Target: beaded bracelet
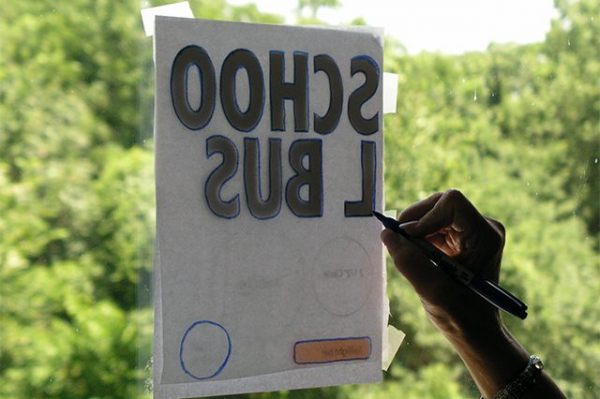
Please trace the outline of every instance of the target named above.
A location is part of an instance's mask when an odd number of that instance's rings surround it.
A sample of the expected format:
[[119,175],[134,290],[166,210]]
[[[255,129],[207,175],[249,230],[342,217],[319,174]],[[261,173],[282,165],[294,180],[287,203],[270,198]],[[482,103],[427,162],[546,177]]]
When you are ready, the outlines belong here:
[[524,371],[514,380],[494,395],[492,399],[518,399],[536,382],[544,368],[544,366],[539,356],[531,355],[528,364]]

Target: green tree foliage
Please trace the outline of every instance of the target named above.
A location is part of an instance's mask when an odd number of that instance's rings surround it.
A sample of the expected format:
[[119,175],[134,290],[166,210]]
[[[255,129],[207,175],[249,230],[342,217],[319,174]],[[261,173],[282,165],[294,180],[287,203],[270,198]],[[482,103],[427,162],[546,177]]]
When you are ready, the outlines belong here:
[[304,10],[308,10],[310,14],[311,20],[317,20],[317,14],[319,9],[324,7],[329,8],[336,8],[342,5],[341,4],[340,0],[298,0],[298,13],[300,17]]
[[[139,396],[149,375],[152,335],[151,284],[154,220],[152,133],[152,43],[142,32],[138,1],[90,1],[7,0],[0,3],[0,281],[0,398],[130,398]],[[600,369],[600,311],[594,299],[600,288],[599,245],[599,192],[600,38],[598,1],[557,1],[560,13],[544,43],[524,46],[494,44],[486,52],[452,56],[437,54],[407,55],[400,42],[386,42],[386,70],[400,74],[398,114],[385,118],[387,209],[400,209],[431,192],[457,186],[487,213],[505,222],[508,234],[502,283],[530,304],[530,317],[524,322],[505,319],[529,350],[542,356],[551,372],[571,397],[599,398],[596,370]],[[392,321],[408,335],[383,384],[247,395],[252,398],[457,398],[478,396],[458,357],[424,317],[419,301],[405,281],[388,265]],[[198,18],[274,23],[283,22],[283,17],[260,13],[254,5],[231,7],[223,0],[199,0],[190,2]],[[318,7],[336,7],[339,1],[301,1],[298,7],[312,10],[314,22]],[[160,5],[169,1],[152,1],[147,5]]]

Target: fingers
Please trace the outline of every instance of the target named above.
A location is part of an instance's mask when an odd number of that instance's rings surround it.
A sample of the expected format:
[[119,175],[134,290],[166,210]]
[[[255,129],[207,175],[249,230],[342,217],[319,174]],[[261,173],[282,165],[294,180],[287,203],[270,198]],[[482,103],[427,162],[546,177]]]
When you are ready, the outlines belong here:
[[423,200],[417,202],[411,205],[401,212],[399,219],[400,222],[406,222],[419,220],[421,218],[428,212],[432,209],[442,196],[444,194],[438,192]]
[[426,236],[436,233],[445,228],[450,227],[456,231],[462,232],[467,229],[479,228],[485,220],[483,217],[465,196],[458,190],[452,189],[441,193],[437,193],[424,200],[418,202],[404,210],[401,214],[399,220],[401,221],[418,220],[418,224],[408,227],[407,232],[413,235]]
[[448,255],[454,258],[473,271],[497,281],[505,234],[504,227],[498,221],[483,216],[467,198],[458,190],[452,189],[441,193],[437,193],[408,207],[400,214],[399,221],[404,222],[401,226],[409,235],[425,237],[434,245]]

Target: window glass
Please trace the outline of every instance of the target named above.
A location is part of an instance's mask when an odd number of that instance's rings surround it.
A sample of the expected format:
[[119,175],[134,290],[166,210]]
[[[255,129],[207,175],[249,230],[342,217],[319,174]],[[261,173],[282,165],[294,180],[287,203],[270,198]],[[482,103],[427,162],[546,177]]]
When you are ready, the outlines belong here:
[[[155,219],[153,163],[153,77],[152,42],[143,32],[139,8],[161,5],[167,1],[67,1],[7,0],[0,2],[0,358],[0,398],[115,398],[152,397],[152,288]],[[530,305],[530,316],[525,322],[505,318],[508,327],[531,352],[539,355],[569,398],[598,398],[600,310],[596,298],[600,288],[600,120],[600,3],[594,0],[557,0],[550,13],[551,27],[531,43],[493,43],[481,48],[423,51],[399,37],[386,37],[385,70],[399,75],[397,113],[385,117],[386,207],[399,210],[435,191],[459,187],[483,212],[503,222],[508,236],[503,263],[502,284]],[[408,334],[382,384],[247,395],[253,398],[389,398],[450,398],[477,397],[478,393],[459,358],[427,320],[412,289],[390,264],[388,270],[391,323]],[[250,22],[315,24],[329,21],[359,24],[374,23],[365,16],[344,14],[345,0],[282,2],[290,7],[269,12],[243,1],[191,0],[195,17]],[[483,28],[493,12],[465,9],[473,24]],[[515,9],[511,17],[529,14]],[[437,26],[423,26],[423,31],[435,30]],[[446,32],[436,31],[440,41]]]

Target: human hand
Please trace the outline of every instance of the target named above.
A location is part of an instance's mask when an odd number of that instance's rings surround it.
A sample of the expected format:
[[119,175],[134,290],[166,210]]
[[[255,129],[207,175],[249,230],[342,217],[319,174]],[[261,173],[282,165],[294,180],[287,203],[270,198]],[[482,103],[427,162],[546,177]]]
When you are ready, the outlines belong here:
[[[437,193],[410,206],[401,213],[399,221],[405,223],[400,226],[410,235],[425,238],[449,256],[455,259],[477,274],[497,282],[499,273],[505,234],[503,226],[499,222],[483,216],[459,190],[449,190],[443,193]],[[430,319],[444,334],[464,334],[474,329],[480,331],[484,327],[497,328],[501,325],[497,310],[467,288],[452,279],[440,269],[433,266],[423,252],[403,237],[387,229],[382,232],[381,237],[398,269],[412,285],[419,296]]]
[[[457,282],[440,269],[432,265],[422,250],[402,236],[387,229],[382,232],[381,237],[398,269],[412,285],[419,296],[430,319],[446,337],[459,354],[484,397],[491,397],[518,376],[528,362],[529,354],[525,349],[510,333],[501,322],[497,309],[463,285]],[[462,193],[456,190],[449,190],[443,193],[437,193],[408,207],[400,214],[401,227],[411,236],[424,237],[449,256],[454,258],[476,274],[497,282],[505,236],[504,228],[500,223],[481,214]],[[523,398],[566,398],[560,389],[546,373],[542,372],[535,385],[524,394]]]

